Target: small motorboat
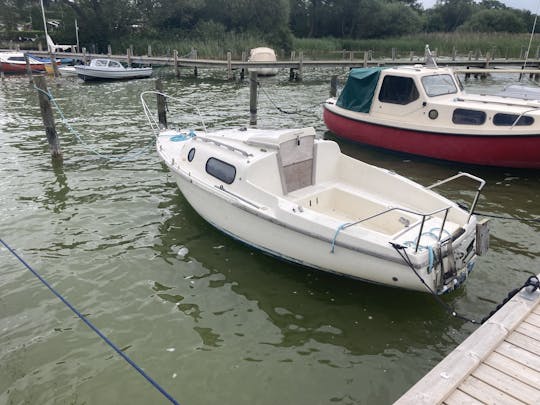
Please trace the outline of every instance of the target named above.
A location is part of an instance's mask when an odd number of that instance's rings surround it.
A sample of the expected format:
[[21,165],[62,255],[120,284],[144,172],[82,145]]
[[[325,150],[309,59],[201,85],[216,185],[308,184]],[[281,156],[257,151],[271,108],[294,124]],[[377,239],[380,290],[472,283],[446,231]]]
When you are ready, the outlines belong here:
[[99,59],[92,59],[89,65],[76,65],[75,68],[77,75],[85,81],[106,80],[125,80],[151,77],[152,72],[152,67],[137,68],[125,67],[119,62],[115,60],[98,58]]
[[503,95],[467,94],[455,72],[450,68],[438,67],[433,60],[427,64],[389,68],[379,67],[352,69],[339,98],[330,98],[324,104],[323,115],[326,127],[338,137],[391,150],[451,161],[481,165],[520,168],[540,168],[540,100],[534,99],[530,91],[528,97],[518,97],[518,91],[508,91]]
[[[250,50],[248,61],[253,63],[262,62],[276,62],[277,58],[274,50],[270,48],[266,47],[258,47]],[[278,72],[278,68],[272,67],[259,67],[255,68],[249,68],[250,71],[255,71],[258,75],[263,76],[275,76]]]
[[[364,163],[342,154],[336,142],[317,138],[314,128],[271,130],[267,129],[237,128],[207,132],[203,123],[193,130],[160,130],[143,97],[156,92],[146,92],[141,95],[144,109],[156,134],[156,151],[172,173],[182,194],[201,217],[226,234],[268,254],[297,264],[383,285],[442,294],[455,289],[465,281],[477,258],[487,250],[486,224],[479,224],[473,212],[484,181],[469,174],[462,173],[428,187],[424,187],[393,172]],[[463,175],[479,183],[474,200],[468,210],[434,192],[434,188]]]
[[[24,53],[20,52],[0,52],[0,71],[3,71],[5,73],[26,73],[27,70],[26,65],[25,57]],[[30,67],[33,72],[45,72],[45,66],[44,62],[38,60],[29,55],[28,58]]]

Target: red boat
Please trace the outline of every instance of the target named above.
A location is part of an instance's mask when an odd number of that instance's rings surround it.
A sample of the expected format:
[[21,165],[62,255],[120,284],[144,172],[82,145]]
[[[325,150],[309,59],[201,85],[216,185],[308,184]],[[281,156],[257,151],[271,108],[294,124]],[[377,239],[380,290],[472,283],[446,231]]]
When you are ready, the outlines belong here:
[[434,64],[430,66],[417,65],[405,67],[352,69],[339,98],[331,98],[325,102],[323,115],[326,127],[338,137],[391,150],[451,161],[481,165],[540,169],[540,101],[523,98],[489,95],[474,95],[465,93],[457,75],[449,68],[439,68]]
[[[0,55],[0,70],[6,73],[26,73],[26,63],[25,58],[23,53],[19,52],[10,53],[6,53],[2,52]],[[45,72],[45,64],[29,56],[29,62],[32,72]]]

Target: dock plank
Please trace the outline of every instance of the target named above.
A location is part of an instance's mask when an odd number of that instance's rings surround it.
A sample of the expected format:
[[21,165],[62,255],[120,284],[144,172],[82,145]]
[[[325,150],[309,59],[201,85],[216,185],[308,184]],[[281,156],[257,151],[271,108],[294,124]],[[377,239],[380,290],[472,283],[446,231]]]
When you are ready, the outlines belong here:
[[504,355],[539,372],[540,372],[540,355],[535,354],[507,342],[502,342],[496,350],[497,353]]
[[512,376],[521,381],[532,386],[540,386],[540,372],[501,354],[494,352],[484,361],[484,363],[500,371]]
[[528,402],[523,402],[511,396],[480,380],[473,376],[469,376],[460,386],[460,390],[475,398],[483,403],[502,405],[514,405]]
[[530,316],[526,319],[526,323],[527,322],[534,325],[538,327],[540,327],[540,313],[536,313],[534,312],[529,315]]
[[526,320],[515,330],[518,332],[528,336],[533,339],[540,341],[540,327],[538,327],[532,324],[527,322],[527,320]]
[[458,389],[451,394],[444,402],[444,405],[481,405],[484,403],[464,392]]
[[540,404],[540,391],[523,382],[488,365],[482,363],[472,374],[472,376],[491,386],[493,390],[501,391],[508,395],[525,403]]
[[532,353],[540,353],[540,341],[534,339],[521,333],[517,332],[512,332],[506,339],[506,341],[515,345]]

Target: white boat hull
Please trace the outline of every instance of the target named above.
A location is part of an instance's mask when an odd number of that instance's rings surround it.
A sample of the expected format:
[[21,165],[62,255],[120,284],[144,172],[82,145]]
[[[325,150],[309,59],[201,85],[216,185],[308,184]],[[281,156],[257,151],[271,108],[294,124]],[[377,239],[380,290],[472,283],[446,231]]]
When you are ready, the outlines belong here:
[[126,80],[144,78],[150,77],[152,73],[152,68],[125,68],[127,69],[94,68],[87,66],[75,66],[76,74],[82,79],[86,81],[99,80]]

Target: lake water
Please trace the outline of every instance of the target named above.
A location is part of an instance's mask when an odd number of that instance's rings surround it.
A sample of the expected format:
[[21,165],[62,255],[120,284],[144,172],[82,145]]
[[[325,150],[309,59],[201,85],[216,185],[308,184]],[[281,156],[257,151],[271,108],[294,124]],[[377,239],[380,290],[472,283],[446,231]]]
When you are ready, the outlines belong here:
[[[84,84],[78,78],[49,79],[47,84],[79,139],[56,120],[64,156],[62,165],[51,161],[39,112],[36,92],[25,77],[7,77],[0,84],[0,237],[181,404],[391,404],[472,332],[476,326],[451,318],[430,295],[366,284],[284,263],[259,253],[218,232],[200,218],[188,204],[151,146],[152,136],[139,101],[140,92],[154,89],[154,79],[114,83]],[[3,246],[0,250],[0,404],[134,404],[167,403],[166,399],[112,350],[47,289]],[[532,273],[540,272],[539,223],[496,219],[491,222],[491,246],[488,255],[480,258],[465,287],[443,299],[463,314],[479,320]],[[349,143],[340,143],[344,153],[392,170],[426,185],[464,170],[488,180],[477,210],[486,213],[529,219],[540,216],[540,173],[536,171],[471,167],[385,152]],[[319,135],[326,137],[320,103],[328,96],[330,74],[345,75],[343,70],[307,70],[302,83],[290,82],[285,71],[275,78],[261,79],[258,127],[288,127],[315,126]],[[225,80],[225,72],[199,71],[199,77],[175,78],[168,69],[158,70],[167,93],[199,106],[209,128],[247,125],[249,118],[249,83]],[[470,91],[493,92],[518,79],[514,76],[497,76],[484,81],[472,79],[465,86]],[[457,183],[447,189],[446,195],[464,202],[471,200],[473,185]],[[191,125],[195,118],[171,107],[168,121]]]

